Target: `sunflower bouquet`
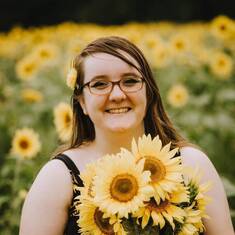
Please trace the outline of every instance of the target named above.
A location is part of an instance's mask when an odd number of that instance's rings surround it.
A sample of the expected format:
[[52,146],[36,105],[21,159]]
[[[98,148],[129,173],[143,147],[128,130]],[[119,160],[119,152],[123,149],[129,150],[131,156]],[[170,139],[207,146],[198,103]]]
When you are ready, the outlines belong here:
[[181,158],[177,148],[173,149],[170,148],[170,143],[164,146],[158,136],[152,139],[150,135],[146,136],[139,137],[138,143],[133,139],[131,152],[123,148],[117,155],[107,155],[95,162],[86,166],[86,170],[80,175],[85,185],[80,190],[79,202],[77,206],[80,216],[77,222],[80,228],[80,234],[92,234],[96,235],[109,234],[113,235],[116,234],[121,235],[128,234],[132,235],[141,234],[145,235],[156,234],[168,235],[172,234],[185,235],[190,235],[201,234],[204,230],[202,218],[207,217],[205,213],[205,207],[209,199],[204,193],[208,190],[209,184],[199,184],[200,178],[197,170],[189,177],[183,176],[183,167],[181,163]]

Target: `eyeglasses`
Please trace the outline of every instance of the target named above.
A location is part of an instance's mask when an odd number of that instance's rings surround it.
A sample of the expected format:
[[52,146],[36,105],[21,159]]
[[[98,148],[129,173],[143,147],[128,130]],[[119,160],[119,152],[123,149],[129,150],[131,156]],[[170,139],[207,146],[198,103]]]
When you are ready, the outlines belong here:
[[144,80],[140,77],[136,76],[129,76],[127,77],[120,79],[122,80],[111,82],[113,81],[108,81],[104,79],[95,79],[88,82],[81,87],[81,89],[82,89],[87,86],[92,94],[98,95],[102,95],[109,94],[113,89],[114,85],[118,85],[119,87],[123,92],[130,93],[139,91],[143,86],[143,84]]

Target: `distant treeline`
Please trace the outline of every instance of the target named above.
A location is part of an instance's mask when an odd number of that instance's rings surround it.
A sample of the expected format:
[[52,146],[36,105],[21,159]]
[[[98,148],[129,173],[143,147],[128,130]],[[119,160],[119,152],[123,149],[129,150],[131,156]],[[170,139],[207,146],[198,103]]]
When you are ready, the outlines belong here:
[[182,22],[202,20],[210,20],[217,15],[223,14],[235,19],[235,0],[225,0],[221,1],[217,0],[138,0],[32,0],[0,0],[0,31],[4,31],[9,30],[12,26],[19,25],[26,27],[33,26],[50,25],[60,23],[65,21],[86,22],[102,24],[106,25],[113,24],[122,24],[131,21],[138,21],[140,22],[164,20]]

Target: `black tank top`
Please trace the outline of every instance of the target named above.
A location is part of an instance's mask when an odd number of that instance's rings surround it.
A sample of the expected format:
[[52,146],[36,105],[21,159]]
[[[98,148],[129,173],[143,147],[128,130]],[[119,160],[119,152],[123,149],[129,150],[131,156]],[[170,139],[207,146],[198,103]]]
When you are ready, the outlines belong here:
[[73,188],[73,196],[70,208],[69,208],[67,225],[66,226],[64,233],[64,235],[77,235],[82,233],[79,233],[79,227],[77,223],[78,218],[79,220],[79,215],[77,211],[75,206],[76,206],[78,202],[79,201],[75,198],[80,195],[80,190],[79,192],[78,187],[83,187],[83,183],[79,175],[80,175],[80,173],[74,162],[66,155],[65,154],[61,154],[57,156],[53,159],[58,159],[64,162],[67,167],[69,170],[72,178]]

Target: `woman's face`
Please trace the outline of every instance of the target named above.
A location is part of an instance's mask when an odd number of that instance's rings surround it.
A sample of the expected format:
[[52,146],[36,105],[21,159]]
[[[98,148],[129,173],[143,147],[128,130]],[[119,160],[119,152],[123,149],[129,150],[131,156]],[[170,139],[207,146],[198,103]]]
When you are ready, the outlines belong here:
[[[84,113],[88,115],[94,124],[95,130],[122,132],[133,130],[137,131],[138,129],[143,130],[144,124],[143,120],[146,112],[146,106],[147,102],[146,95],[146,87],[144,82],[140,90],[131,93],[123,92],[118,85],[114,85],[112,90],[110,93],[103,95],[92,94],[87,86],[84,87],[82,96],[80,99],[80,103],[83,109]],[[96,80],[96,79],[104,81],[118,81],[131,75],[132,76],[141,77],[141,75],[136,69],[117,57],[106,53],[96,53],[85,58],[84,65],[84,84],[88,82]],[[137,66],[139,66],[135,60],[126,53],[121,53]]]

